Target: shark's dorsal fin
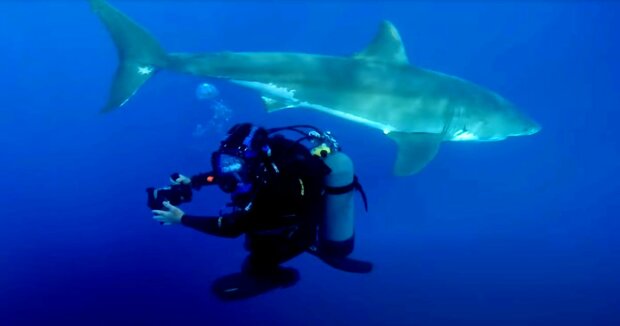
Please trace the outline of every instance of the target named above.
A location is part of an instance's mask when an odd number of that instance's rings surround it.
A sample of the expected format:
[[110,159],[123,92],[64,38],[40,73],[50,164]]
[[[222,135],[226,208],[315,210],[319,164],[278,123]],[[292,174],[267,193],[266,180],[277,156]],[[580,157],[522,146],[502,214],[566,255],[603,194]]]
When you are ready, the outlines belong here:
[[379,28],[372,41],[363,51],[356,53],[353,57],[357,59],[373,60],[399,64],[409,64],[405,49],[398,31],[390,21],[385,20],[380,24]]

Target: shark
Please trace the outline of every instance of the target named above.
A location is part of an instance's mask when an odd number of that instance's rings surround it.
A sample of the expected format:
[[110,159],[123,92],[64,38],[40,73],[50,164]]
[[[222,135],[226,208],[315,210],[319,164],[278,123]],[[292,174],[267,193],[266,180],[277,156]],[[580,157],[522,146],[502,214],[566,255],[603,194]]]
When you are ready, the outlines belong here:
[[504,140],[509,137],[533,135],[541,130],[541,126],[511,102],[493,91],[477,84],[458,77],[410,64],[400,33],[390,20],[382,20],[375,35],[364,49],[342,56],[292,52],[232,52],[228,51],[201,53],[167,52],[146,29],[104,0],[89,0],[91,7],[106,28],[118,52],[118,63],[107,100],[101,111],[110,112],[124,107],[141,86],[158,72],[164,69],[190,75],[222,79],[254,90],[261,99],[268,113],[293,108],[310,108],[381,131],[398,145],[392,173],[398,176],[416,175],[435,158],[443,142],[483,142]]

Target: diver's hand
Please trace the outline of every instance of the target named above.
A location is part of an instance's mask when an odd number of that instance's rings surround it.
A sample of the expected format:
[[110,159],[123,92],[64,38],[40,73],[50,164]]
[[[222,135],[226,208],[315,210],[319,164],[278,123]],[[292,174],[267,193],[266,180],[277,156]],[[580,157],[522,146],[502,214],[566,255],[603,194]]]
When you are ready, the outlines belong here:
[[191,183],[191,179],[181,174],[175,173],[173,174],[172,174],[170,178],[170,182],[174,185],[184,184],[187,185]]
[[164,225],[179,224],[184,214],[182,210],[166,201],[164,201],[163,204],[168,210],[167,211],[163,210],[152,210],[153,214],[154,214],[153,219],[160,222]]

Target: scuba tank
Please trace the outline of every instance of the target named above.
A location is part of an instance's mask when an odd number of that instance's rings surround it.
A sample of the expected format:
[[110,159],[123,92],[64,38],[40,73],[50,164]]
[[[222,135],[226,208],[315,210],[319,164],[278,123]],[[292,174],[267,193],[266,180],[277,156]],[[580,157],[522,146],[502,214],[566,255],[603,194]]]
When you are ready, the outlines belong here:
[[343,257],[348,255],[353,251],[355,230],[355,220],[354,199],[356,179],[354,173],[354,166],[350,157],[341,151],[329,153],[324,159],[325,164],[331,169],[331,173],[325,176],[324,183],[325,187],[324,212],[322,221],[319,227],[319,242],[320,250],[334,255]]

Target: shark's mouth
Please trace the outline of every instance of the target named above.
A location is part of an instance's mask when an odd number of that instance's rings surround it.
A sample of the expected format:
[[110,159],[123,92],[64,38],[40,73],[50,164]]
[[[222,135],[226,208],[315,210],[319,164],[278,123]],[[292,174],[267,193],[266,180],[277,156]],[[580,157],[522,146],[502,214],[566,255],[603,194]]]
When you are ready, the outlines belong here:
[[449,140],[459,142],[457,141],[464,142],[492,142],[505,140],[508,137],[504,136],[500,136],[482,137],[479,135],[467,130],[460,130],[455,132]]
[[477,135],[469,131],[465,130],[457,130],[453,135],[451,139],[451,141],[475,141],[480,139]]

